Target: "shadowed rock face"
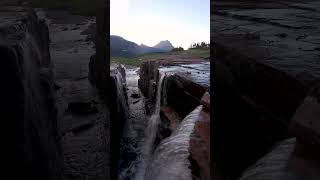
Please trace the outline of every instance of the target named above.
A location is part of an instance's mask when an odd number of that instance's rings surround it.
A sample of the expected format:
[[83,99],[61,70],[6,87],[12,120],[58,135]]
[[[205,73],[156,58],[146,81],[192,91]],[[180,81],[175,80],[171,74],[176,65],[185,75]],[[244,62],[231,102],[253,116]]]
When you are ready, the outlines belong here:
[[116,179],[118,174],[118,166],[120,157],[120,142],[125,124],[128,117],[128,99],[126,91],[126,75],[124,67],[121,65],[112,66],[111,65],[110,83],[110,105],[111,103],[110,110],[110,118],[112,122],[112,128],[110,129],[111,141],[110,146],[111,144],[111,179]]
[[[230,1],[226,2],[220,1],[213,4],[212,27],[212,35],[214,50],[214,56],[216,60],[227,66],[232,73],[237,85],[238,89],[255,101],[269,109],[285,120],[291,119],[290,118],[308,91],[314,86],[319,83],[320,73],[320,69],[318,61],[320,53],[318,49],[319,33],[319,20],[312,17],[319,17],[319,0],[307,1],[309,2],[297,1],[293,2],[279,1],[260,2],[248,1]],[[273,102],[277,99],[277,103]]]
[[[288,126],[292,120],[292,116],[308,94],[314,94],[315,100],[320,98],[312,89],[319,86],[320,71],[318,46],[319,42],[319,19],[314,17],[319,17],[320,2],[318,0],[304,1],[297,1],[270,1],[266,2],[258,1],[215,1],[212,5],[212,31],[213,57],[216,62],[216,80],[215,119],[215,125],[213,130],[215,159],[226,178],[235,179],[249,166],[269,151],[275,143],[293,135],[288,132]],[[232,168],[227,164],[233,163]]]
[[28,9],[17,7],[0,7],[0,59],[2,60],[1,71],[1,81],[4,85],[1,89],[1,97],[3,105],[5,105],[3,116],[6,120],[2,122],[2,131],[6,139],[3,143],[3,148],[5,152],[2,159],[5,166],[5,171],[11,179],[17,179],[21,176],[26,179],[63,179],[62,174],[61,150],[58,145],[56,110],[54,106],[53,89],[53,80],[49,48],[49,39],[48,28],[44,21],[38,18],[35,12]]
[[110,34],[109,29],[109,23],[108,23],[110,11],[110,4],[106,1],[108,0],[99,0],[97,8],[98,6],[96,17],[96,22],[97,20],[96,27],[95,41],[96,51],[95,57],[94,59],[92,58],[90,62],[90,70],[94,70],[89,72],[91,74],[92,80],[91,82],[94,82],[94,85],[98,88],[105,91],[108,90],[108,78],[110,74],[110,69],[109,71],[110,63],[110,50],[109,43],[107,43],[107,35],[109,35]]

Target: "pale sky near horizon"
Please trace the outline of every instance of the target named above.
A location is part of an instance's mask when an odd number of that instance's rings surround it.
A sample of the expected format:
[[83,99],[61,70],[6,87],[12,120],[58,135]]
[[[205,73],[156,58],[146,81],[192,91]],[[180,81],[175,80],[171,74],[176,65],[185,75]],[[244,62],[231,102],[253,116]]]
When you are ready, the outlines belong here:
[[162,40],[168,40],[176,47],[181,46],[186,49],[192,43],[205,41],[206,42],[210,41],[210,0],[110,0],[110,8],[111,6],[110,15],[110,31],[111,35],[117,35],[134,42],[138,44],[144,44],[149,46],[153,46]]

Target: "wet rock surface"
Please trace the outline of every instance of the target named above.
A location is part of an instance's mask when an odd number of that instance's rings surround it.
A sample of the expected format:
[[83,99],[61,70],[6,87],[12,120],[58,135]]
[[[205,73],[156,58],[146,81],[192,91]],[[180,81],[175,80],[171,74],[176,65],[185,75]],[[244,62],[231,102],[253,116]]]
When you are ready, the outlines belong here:
[[291,138],[282,141],[276,144],[274,148],[250,167],[240,176],[239,180],[269,179],[279,180],[283,179],[287,179],[300,180],[309,179],[314,180],[319,179],[319,166],[318,159],[310,158],[300,154],[300,144],[298,143],[296,138]]
[[39,17],[35,11],[27,8],[10,6],[12,7],[0,7],[0,58],[2,62],[1,69],[1,81],[4,85],[1,89],[1,99],[4,106],[2,115],[6,120],[2,122],[1,131],[5,140],[2,142],[4,153],[2,156],[2,161],[5,166],[3,176],[13,179],[64,179],[63,172],[62,154],[60,146],[57,141],[58,137],[57,126],[57,112],[55,107],[54,90],[53,92],[54,82],[52,68],[52,62],[50,58],[49,47],[49,39],[48,28],[44,20]]
[[[192,172],[197,172],[198,169],[198,173],[193,173],[193,179],[210,179],[211,170],[210,169],[210,163],[211,165],[210,158],[210,97],[209,93],[205,93],[202,98],[201,101],[202,106],[203,104],[203,108],[198,119],[195,123],[194,129],[191,135],[190,140],[190,145],[189,149],[190,153],[190,159],[194,160],[194,163],[191,164],[191,169],[195,171]],[[212,176],[215,177],[217,176]]]
[[319,172],[320,168],[318,150],[319,152],[319,144],[317,136],[318,130],[315,119],[319,119],[320,115],[319,114],[320,107],[315,98],[306,97],[302,105],[298,108],[293,117],[290,126],[291,130],[296,137],[294,138],[287,139],[275,145],[273,149],[249,168],[241,175],[240,180],[244,179],[248,180],[253,179],[273,179],[277,180],[284,179],[293,179],[297,180],[308,179],[318,179],[320,175]]
[[75,15],[63,10],[38,10],[46,19],[49,26],[50,34],[50,49],[52,60],[54,67],[54,80],[56,85],[55,92],[56,106],[58,110],[58,131],[60,136],[59,141],[63,154],[63,174],[68,179],[107,179],[109,176],[110,161],[107,155],[110,153],[109,146],[109,109],[106,103],[106,97],[102,95],[89,83],[88,77],[90,56],[95,52],[93,41],[86,41],[88,34],[81,33],[87,29],[96,22],[94,18]]
[[[292,117],[307,95],[311,94],[316,99],[320,99],[316,92],[312,94],[314,87],[318,87],[320,67],[318,61],[320,55],[318,50],[319,42],[319,13],[320,3],[316,0],[309,1],[215,1],[212,5],[211,25],[212,31],[213,56],[216,62],[216,97],[215,104],[216,119],[213,134],[215,138],[214,150],[218,156],[214,158],[225,179],[236,179],[242,171],[268,152],[275,143],[292,136],[288,131]],[[228,167],[231,162],[234,167]],[[236,138],[231,134],[237,134]]]
[[210,84],[210,63],[201,59],[182,59],[178,57],[172,56],[168,56],[161,59],[163,60],[151,61],[147,61],[142,64],[140,70],[140,78],[138,83],[139,87],[145,96],[149,99],[153,101],[155,100],[156,88],[157,87],[156,83],[159,77],[159,71],[169,74],[174,74],[174,78],[178,81],[182,89],[185,87],[189,92],[187,93],[195,94],[196,97],[201,98],[202,94],[207,90],[209,90]]
[[[284,1],[252,2],[225,2],[220,1],[213,3],[212,27],[213,41],[215,48],[214,56],[216,60],[228,66],[235,78],[239,88],[250,96],[256,101],[264,105],[281,116],[286,119],[290,118],[296,108],[302,100],[307,92],[319,79],[320,66],[318,62],[320,52],[316,49],[319,45],[319,21],[317,17],[320,17],[319,10],[319,1],[315,0],[306,2],[299,1],[295,2]],[[274,99],[279,99],[278,103],[273,102]],[[272,87],[278,87],[273,90]]]
[[294,150],[294,145],[296,141],[296,139],[295,138],[291,138],[283,141],[277,144],[273,150],[268,153],[262,158],[257,161],[253,166],[249,168],[240,176],[239,180],[260,179],[273,179],[277,180],[284,179],[291,179],[298,180],[297,176],[295,176],[294,172],[289,170],[287,161],[288,162],[292,155]]
[[158,68],[162,66],[163,67],[170,67],[166,70],[163,71],[181,72],[185,76],[195,82],[207,88],[210,86],[209,75],[210,77],[210,67],[209,63],[203,59],[192,59],[184,57],[184,58],[172,55],[169,55],[164,57],[159,60],[151,61],[147,61],[143,63],[140,68],[140,72],[139,73],[141,78],[138,83],[140,88],[143,93],[148,99],[155,100],[155,95],[156,83],[159,77],[158,72]]

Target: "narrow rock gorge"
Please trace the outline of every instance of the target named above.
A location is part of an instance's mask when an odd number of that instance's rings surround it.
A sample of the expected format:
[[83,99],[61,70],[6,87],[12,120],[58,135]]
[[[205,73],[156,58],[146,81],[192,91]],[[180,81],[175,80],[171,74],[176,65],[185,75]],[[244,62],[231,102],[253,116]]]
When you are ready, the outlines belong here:
[[117,89],[121,90],[125,89],[126,96],[120,102],[127,98],[128,106],[128,111],[126,121],[121,128],[123,128],[120,149],[121,158],[119,160],[119,175],[118,179],[192,179],[210,179],[210,115],[209,111],[210,107],[210,84],[209,80],[210,76],[210,63],[202,59],[187,59],[170,56],[163,56],[163,60],[145,61],[139,68],[129,66],[125,68],[126,82],[126,87],[119,88],[120,84]]

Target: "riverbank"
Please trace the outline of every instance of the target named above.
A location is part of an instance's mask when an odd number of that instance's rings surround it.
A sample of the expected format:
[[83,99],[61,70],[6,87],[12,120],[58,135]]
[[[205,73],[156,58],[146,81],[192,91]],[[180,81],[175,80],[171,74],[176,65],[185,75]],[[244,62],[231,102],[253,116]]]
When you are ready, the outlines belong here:
[[139,66],[144,62],[150,60],[158,60],[166,58],[167,59],[184,59],[182,58],[190,59],[195,58],[193,59],[201,58],[205,60],[210,61],[210,50],[194,49],[190,49],[192,50],[187,50],[175,52],[161,53],[155,53],[147,54],[132,58],[120,57],[111,57],[111,62],[116,63],[124,64],[126,65]]

